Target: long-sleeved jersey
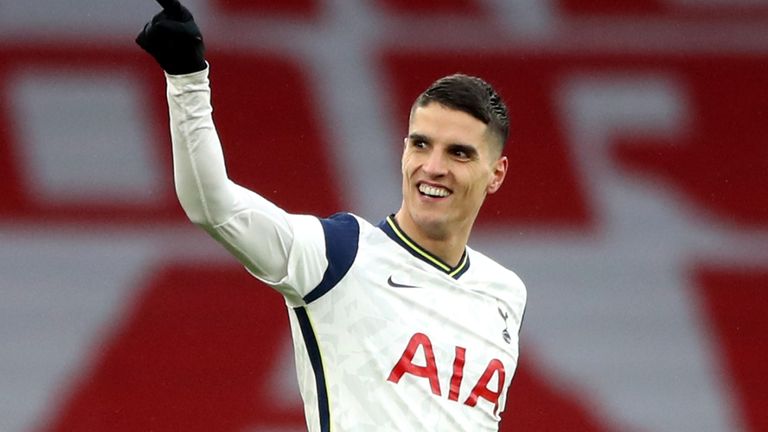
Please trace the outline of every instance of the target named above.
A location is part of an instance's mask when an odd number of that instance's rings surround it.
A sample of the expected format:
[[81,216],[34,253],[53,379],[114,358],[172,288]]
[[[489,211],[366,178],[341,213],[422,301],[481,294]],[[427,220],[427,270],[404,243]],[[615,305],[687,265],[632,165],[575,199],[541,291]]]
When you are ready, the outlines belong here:
[[187,75],[167,77],[176,191],[186,214],[234,254],[252,275],[283,294],[290,316],[299,384],[309,431],[496,431],[518,357],[518,336],[526,301],[526,290],[520,279],[512,272],[467,246],[458,266],[450,266],[407,237],[391,215],[375,225],[347,212],[326,218],[289,214],[255,193],[233,183],[227,176],[221,146],[213,123],[207,70]]

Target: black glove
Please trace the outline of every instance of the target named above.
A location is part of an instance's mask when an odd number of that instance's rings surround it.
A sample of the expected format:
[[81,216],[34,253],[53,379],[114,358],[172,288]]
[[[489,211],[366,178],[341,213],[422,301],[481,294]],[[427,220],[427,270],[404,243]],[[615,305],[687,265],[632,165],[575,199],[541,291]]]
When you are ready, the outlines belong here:
[[156,0],[164,9],[149,21],[136,38],[136,43],[153,56],[163,69],[169,74],[174,75],[187,74],[205,69],[206,65],[204,58],[204,46],[201,33],[190,12],[177,0]]

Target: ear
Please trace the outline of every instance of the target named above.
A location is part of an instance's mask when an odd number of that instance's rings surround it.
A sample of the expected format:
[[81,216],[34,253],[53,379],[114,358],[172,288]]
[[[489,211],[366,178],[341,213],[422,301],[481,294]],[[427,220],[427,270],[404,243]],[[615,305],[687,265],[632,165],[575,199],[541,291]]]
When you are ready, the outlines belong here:
[[492,176],[487,188],[487,194],[492,194],[498,191],[502,184],[505,178],[508,168],[508,160],[506,156],[502,156],[494,162],[492,169]]
[[408,141],[408,137],[403,138],[403,150],[401,154],[401,171],[404,175],[405,173],[405,160],[406,152]]

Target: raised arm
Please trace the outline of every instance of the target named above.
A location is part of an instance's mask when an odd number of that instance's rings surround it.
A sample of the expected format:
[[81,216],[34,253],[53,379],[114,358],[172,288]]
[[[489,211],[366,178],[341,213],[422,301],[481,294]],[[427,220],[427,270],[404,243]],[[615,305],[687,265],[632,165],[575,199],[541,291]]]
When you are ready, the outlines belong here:
[[[228,177],[221,145],[213,122],[207,64],[204,59],[204,48],[202,36],[190,12],[176,0],[157,0],[164,8],[143,29],[135,41],[152,55],[166,72],[167,92],[173,148],[174,177],[177,197],[190,220],[203,228],[235,255],[253,274],[274,285],[290,299],[298,301],[302,294],[302,285],[312,284],[313,273],[321,273],[324,262],[312,260],[312,256],[324,256],[322,230],[317,218],[288,214],[259,195],[232,182]],[[309,280],[298,283],[290,279],[292,261],[300,258],[308,260],[307,265],[315,264],[319,271],[307,273]],[[292,253],[294,241],[300,235],[302,239],[301,253]],[[320,245],[318,250],[312,250],[314,244]]]

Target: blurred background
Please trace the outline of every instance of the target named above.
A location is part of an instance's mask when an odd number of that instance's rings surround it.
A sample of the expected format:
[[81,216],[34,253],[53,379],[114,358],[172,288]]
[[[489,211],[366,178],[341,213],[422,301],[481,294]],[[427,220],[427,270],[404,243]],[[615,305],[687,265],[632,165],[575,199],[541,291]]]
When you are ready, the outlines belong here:
[[[293,212],[327,215],[348,209],[376,223],[400,205],[399,159],[409,106],[418,93],[437,77],[457,71],[481,76],[493,83],[505,98],[511,112],[510,171],[502,191],[490,197],[469,243],[516,271],[528,285],[529,302],[522,332],[521,359],[504,411],[501,431],[724,431],[753,432],[768,430],[768,0],[187,0],[207,40],[215,114],[232,178]],[[186,221],[174,197],[163,73],[132,39],[159,8],[153,1],[45,0],[0,0],[0,431],[247,431],[292,432],[306,430],[294,373],[287,315],[280,296],[255,281],[218,245]]]

